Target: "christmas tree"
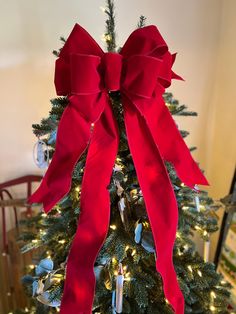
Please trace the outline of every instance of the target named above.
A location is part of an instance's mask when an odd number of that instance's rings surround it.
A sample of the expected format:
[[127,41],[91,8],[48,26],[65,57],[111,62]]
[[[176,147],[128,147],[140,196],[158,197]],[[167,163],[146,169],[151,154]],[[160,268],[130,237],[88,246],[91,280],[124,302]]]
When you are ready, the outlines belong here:
[[[105,241],[96,260],[94,267],[96,278],[96,290],[92,313],[155,313],[163,314],[174,313],[164,294],[161,276],[156,271],[156,260],[155,247],[149,219],[146,211],[143,194],[140,188],[132,158],[127,141],[120,92],[110,92],[109,96],[119,128],[120,138],[119,148],[114,167],[109,187],[110,197],[110,227]],[[77,222],[80,215],[80,204],[81,187],[87,155],[86,150],[74,168],[70,192],[47,214],[41,213],[23,222],[31,230],[25,232],[21,237],[26,243],[22,249],[23,253],[32,250],[35,254],[35,265],[29,265],[29,274],[24,277],[23,281],[29,288],[29,293],[33,295],[33,306],[26,312],[37,313],[55,313],[59,311],[64,285],[65,273],[68,255],[77,227]],[[179,284],[185,298],[185,313],[230,313],[227,309],[229,301],[229,287],[216,272],[213,264],[205,261],[196,250],[192,237],[196,231],[204,241],[208,241],[211,233],[217,231],[217,222],[214,212],[217,208],[206,192],[193,190],[189,188],[180,181],[172,165],[166,161],[166,166],[173,186],[178,205],[179,215],[178,230],[174,247],[173,258]],[[49,146],[49,156],[53,156],[55,147],[58,124],[69,101],[67,97],[59,97],[51,100],[52,107],[48,118],[42,120],[40,124],[34,124],[33,129],[36,136],[41,138]],[[105,39],[108,52],[116,51],[114,11],[114,5],[112,1],[108,0],[105,12],[107,14]],[[196,116],[195,112],[188,111],[186,106],[179,103],[170,92],[163,95],[167,107],[173,116]],[[138,28],[142,28],[145,23],[145,19],[142,15],[138,24]],[[181,130],[181,134],[184,139],[190,133]],[[60,52],[54,51],[54,55],[58,56]],[[196,148],[192,146],[191,151]]]

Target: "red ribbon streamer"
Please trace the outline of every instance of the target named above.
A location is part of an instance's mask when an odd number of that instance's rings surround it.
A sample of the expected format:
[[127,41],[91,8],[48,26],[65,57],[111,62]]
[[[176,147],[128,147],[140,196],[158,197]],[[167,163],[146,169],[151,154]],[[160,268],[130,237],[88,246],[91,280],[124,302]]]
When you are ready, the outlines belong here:
[[[82,184],[81,195],[81,213],[79,218],[77,231],[71,248],[67,265],[66,278],[60,313],[64,314],[79,313],[91,314],[95,288],[94,263],[108,231],[110,212],[110,203],[108,187],[118,148],[119,137],[117,123],[112,111],[108,91],[121,91],[128,142],[143,195],[153,234],[157,255],[156,268],[162,277],[165,296],[177,314],[184,314],[184,299],[179,287],[172,260],[173,250],[178,220],[178,207],[172,186],[164,162],[168,161],[173,164],[180,179],[191,188],[196,184],[208,185],[207,181],[191,156],[162,97],[165,90],[171,83],[171,79],[182,79],[171,70],[176,55],[171,55],[165,42],[156,27],[152,25],[135,30],[127,40],[120,53],[104,53],[97,43],[80,25],[76,24],[56,61],[55,82],[57,95],[69,95],[69,103],[62,116],[58,129],[56,147],[52,160],[39,188],[29,199],[29,203],[43,203],[44,211],[49,212],[55,204],[67,194],[70,188],[73,168],[88,145],[88,152]],[[95,124],[93,132],[91,130],[91,123]]]

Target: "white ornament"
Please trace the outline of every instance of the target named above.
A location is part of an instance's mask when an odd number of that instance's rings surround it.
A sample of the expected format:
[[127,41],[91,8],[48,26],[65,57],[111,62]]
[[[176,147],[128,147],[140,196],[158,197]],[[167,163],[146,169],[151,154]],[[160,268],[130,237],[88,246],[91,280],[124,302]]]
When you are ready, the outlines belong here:
[[39,139],[34,146],[33,151],[33,159],[35,163],[40,169],[44,169],[48,167],[49,161],[49,150],[47,145],[44,141]]
[[125,205],[125,199],[123,198],[122,197],[118,203],[118,207],[120,212],[122,222],[124,223],[124,218],[125,220],[124,215],[124,211],[126,206]]

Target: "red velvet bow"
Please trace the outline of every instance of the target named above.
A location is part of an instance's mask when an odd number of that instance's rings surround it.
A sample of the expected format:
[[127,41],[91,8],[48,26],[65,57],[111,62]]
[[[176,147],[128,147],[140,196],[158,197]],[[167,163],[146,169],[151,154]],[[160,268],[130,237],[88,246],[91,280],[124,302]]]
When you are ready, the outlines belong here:
[[[195,184],[209,184],[194,161],[176,126],[162,97],[164,91],[171,83],[171,78],[182,79],[171,70],[176,55],[171,55],[165,42],[155,26],[149,26],[135,30],[127,40],[120,53],[104,53],[97,43],[80,25],[76,24],[64,46],[56,62],[55,83],[58,95],[69,95],[69,104],[65,110],[59,124],[55,151],[52,161],[40,186],[30,199],[31,203],[42,203],[46,213],[69,191],[71,184],[71,176],[74,166],[89,144],[81,192],[81,212],[76,233],[68,259],[65,285],[61,307],[61,314],[91,313],[95,286],[95,279],[93,269],[95,260],[106,236],[109,224],[110,202],[108,188],[118,148],[119,137],[117,124],[111,108],[108,92],[120,90],[124,112],[124,117],[129,147],[131,152],[151,225],[157,254],[156,269],[162,276],[165,295],[177,314],[184,314],[184,299],[178,284],[172,260],[172,254],[178,220],[178,209],[172,186],[163,161],[170,161],[175,168],[180,179],[187,185],[193,188]],[[91,123],[95,124],[91,133]]]

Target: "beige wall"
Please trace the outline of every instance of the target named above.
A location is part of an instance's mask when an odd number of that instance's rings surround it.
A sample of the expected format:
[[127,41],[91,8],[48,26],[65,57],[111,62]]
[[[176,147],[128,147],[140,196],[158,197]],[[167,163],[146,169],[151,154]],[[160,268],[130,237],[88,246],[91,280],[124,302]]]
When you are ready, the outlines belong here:
[[[210,190],[213,196],[217,198],[227,193],[229,188],[235,160],[235,144],[233,136],[235,132],[235,89],[233,85],[236,81],[234,72],[235,66],[235,24],[236,4],[235,0],[148,0],[144,1],[136,0],[116,0],[118,43],[122,44],[137,23],[138,17],[142,14],[148,18],[148,23],[153,23],[157,25],[173,52],[177,51],[178,55],[175,67],[176,71],[185,78],[186,82],[175,82],[170,90],[184,103],[200,114],[198,118],[189,118],[177,120],[181,127],[192,131],[187,143],[199,146],[195,156],[204,168],[212,185]],[[31,131],[31,123],[39,122],[42,117],[46,117],[50,107],[49,99],[55,96],[53,83],[54,57],[49,53],[54,49],[60,47],[59,36],[67,36],[76,21],[82,24],[102,46],[101,36],[104,29],[104,16],[99,7],[104,5],[104,1],[94,0],[72,0],[68,1],[58,0],[43,1],[15,0],[8,1],[0,0],[0,92],[1,98],[0,111],[1,143],[0,166],[0,182],[22,175],[32,173],[41,173],[32,162],[32,147],[35,139]]]

